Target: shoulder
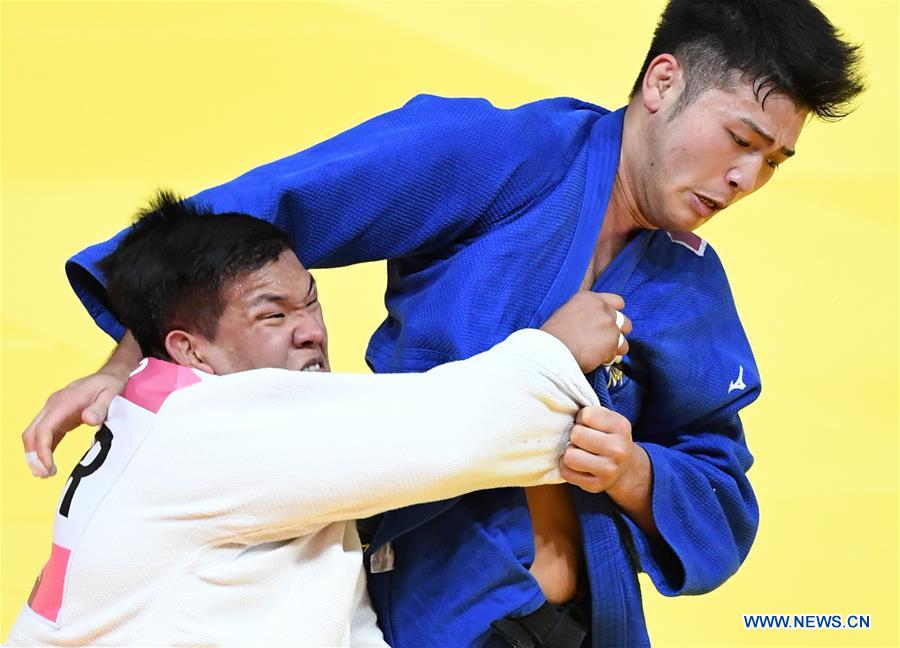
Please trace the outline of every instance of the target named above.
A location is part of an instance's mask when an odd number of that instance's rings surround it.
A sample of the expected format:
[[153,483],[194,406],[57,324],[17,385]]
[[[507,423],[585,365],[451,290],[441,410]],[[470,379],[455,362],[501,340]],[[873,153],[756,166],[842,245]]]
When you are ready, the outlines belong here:
[[711,244],[695,233],[658,230],[651,234],[643,264],[647,270],[660,274],[693,275],[700,275],[712,278],[718,276],[725,281],[725,271],[721,260]]
[[681,246],[688,250],[696,256],[700,257],[704,257],[707,248],[709,247],[707,242],[695,233],[691,232],[687,232],[665,231],[664,233],[668,239],[669,243]]
[[657,231],[652,233],[645,252],[625,289],[625,297],[641,295],[641,299],[663,300],[665,311],[686,309],[694,318],[700,311],[715,315],[715,319],[722,317],[737,319],[736,307],[725,269],[713,246],[696,234],[684,232]]
[[485,98],[452,98],[422,94],[414,97],[397,111],[405,118],[428,123],[444,131],[453,131],[460,141],[476,141],[486,144],[495,143],[514,148],[533,147],[567,148],[575,140],[583,139],[597,119],[608,113],[606,109],[574,98],[564,97],[544,99],[509,108],[498,107]]
[[417,111],[434,114],[505,117],[510,119],[543,116],[548,118],[569,115],[585,117],[591,116],[600,117],[608,113],[608,110],[597,105],[572,97],[561,97],[541,99],[510,108],[497,107],[487,98],[467,97],[446,97],[429,94],[420,94],[413,97],[403,106],[402,110]]
[[651,429],[662,433],[690,422],[727,420],[757,397],[760,391],[759,373],[721,260],[710,244],[695,234],[658,231],[653,233],[647,249],[625,291],[626,312],[633,321],[634,331],[630,337],[632,362],[637,363],[649,373],[655,397],[644,403],[643,423],[645,431]]

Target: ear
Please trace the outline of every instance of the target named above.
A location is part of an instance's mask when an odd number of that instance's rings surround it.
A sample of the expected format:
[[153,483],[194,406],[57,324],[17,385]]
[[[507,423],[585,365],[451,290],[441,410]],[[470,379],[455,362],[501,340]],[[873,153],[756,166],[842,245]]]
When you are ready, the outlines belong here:
[[682,86],[682,69],[676,58],[670,54],[660,54],[651,61],[643,78],[641,97],[641,104],[651,113],[655,113],[663,107],[665,101],[672,101],[677,97]]
[[204,358],[204,346],[202,338],[184,330],[172,330],[167,334],[164,342],[166,350],[172,360],[180,365],[198,369],[211,374],[216,373]]

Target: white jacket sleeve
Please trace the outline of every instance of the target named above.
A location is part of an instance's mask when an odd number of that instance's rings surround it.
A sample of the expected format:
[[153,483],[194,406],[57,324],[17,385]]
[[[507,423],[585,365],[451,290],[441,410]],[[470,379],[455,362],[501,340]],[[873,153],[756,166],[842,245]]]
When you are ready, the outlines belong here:
[[353,519],[408,505],[442,499],[485,488],[560,483],[557,461],[568,440],[575,413],[582,407],[598,401],[568,349],[552,335],[532,329],[517,332],[487,352],[419,374],[352,375],[304,373],[273,369],[254,370],[215,378],[173,394],[160,411],[156,426],[141,451],[142,461],[157,461],[159,483],[145,494],[151,506],[172,498],[201,515],[218,520],[220,529],[249,540],[304,531],[335,521]]

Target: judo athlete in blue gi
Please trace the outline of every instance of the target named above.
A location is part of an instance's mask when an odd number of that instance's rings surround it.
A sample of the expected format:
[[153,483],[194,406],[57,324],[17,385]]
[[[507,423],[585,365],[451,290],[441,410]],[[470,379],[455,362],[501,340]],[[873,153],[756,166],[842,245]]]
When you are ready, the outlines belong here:
[[[622,362],[589,376],[602,403],[630,420],[631,432],[596,431],[575,437],[565,456],[566,485],[538,490],[503,489],[395,511],[370,526],[369,588],[386,640],[396,646],[557,645],[631,646],[649,644],[636,573],[644,571],[663,595],[698,594],[714,589],[735,572],[747,555],[757,530],[758,506],[745,474],[752,462],[738,413],[760,395],[759,375],[718,256],[692,230],[769,180],[778,165],[790,157],[808,114],[837,119],[861,89],[857,48],[842,41],[825,17],[806,0],[736,1],[675,0],[667,6],[627,107],[613,112],[577,99],[557,97],[503,110],[484,100],[422,96],[311,148],[259,168],[191,198],[218,212],[246,212],[287,230],[298,256],[307,267],[330,267],[388,259],[387,318],[372,336],[365,358],[375,372],[416,372],[481,352],[521,327],[538,327],[579,289],[620,295],[634,327]],[[58,393],[23,436],[27,451],[36,449],[49,469],[49,449],[75,411],[89,421],[102,410],[129,366],[132,342],[128,335],[105,370]],[[107,308],[98,261],[114,248],[119,236],[73,256],[66,268],[72,285],[97,323],[118,340],[126,333]]]

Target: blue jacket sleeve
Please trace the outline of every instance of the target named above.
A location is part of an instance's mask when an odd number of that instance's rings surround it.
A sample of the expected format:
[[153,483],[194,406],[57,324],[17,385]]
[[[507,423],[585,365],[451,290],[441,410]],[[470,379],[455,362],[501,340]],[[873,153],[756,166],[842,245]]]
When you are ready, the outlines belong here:
[[[272,222],[288,232],[297,255],[307,267],[335,267],[366,261],[404,257],[441,250],[474,237],[527,206],[558,181],[572,155],[569,134],[584,111],[572,110],[572,100],[547,100],[551,105],[538,110],[530,104],[510,110],[498,109],[483,99],[446,99],[425,95],[416,97],[400,109],[381,115],[308,149],[253,170],[225,184],[201,192],[190,199],[220,212],[243,212]],[[67,275],[76,293],[101,327],[117,339],[124,331],[109,311],[97,262],[114,248],[124,231],[112,239],[78,253],[67,263]]]
[[665,233],[659,233],[650,248],[655,260],[624,299],[634,324],[630,354],[638,361],[635,369],[645,390],[633,430],[634,438],[648,453],[653,469],[652,511],[663,542],[651,540],[625,515],[638,562],[660,592],[668,596],[703,593],[720,585],[738,569],[750,550],[758,526],[759,508],[746,474],[754,461],[746,443],[738,412],[757,398],[761,390],[758,370],[736,310],[724,271],[712,248],[703,245],[704,254],[691,253],[667,240]]
[[715,588],[736,572],[748,553],[756,534],[759,513],[755,497],[745,473],[753,462],[745,444],[739,417],[735,414],[730,421],[709,421],[704,429],[685,430],[677,435],[673,444],[666,446],[654,443],[641,443],[651,459],[653,474],[653,515],[665,545],[652,541],[625,515],[641,565],[659,591],[668,596],[705,593]]

